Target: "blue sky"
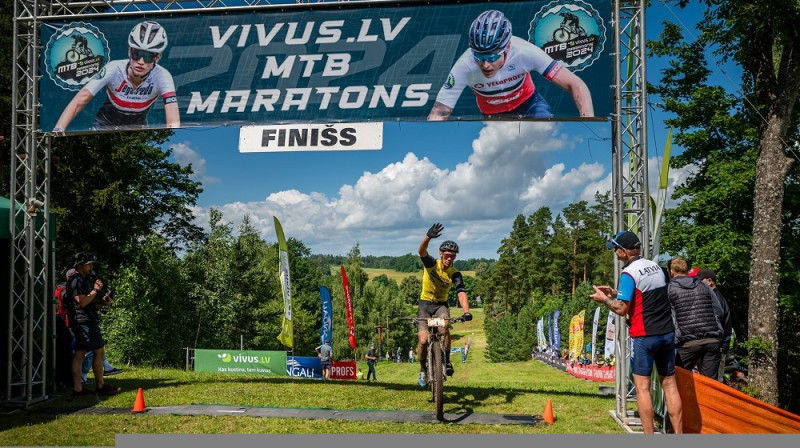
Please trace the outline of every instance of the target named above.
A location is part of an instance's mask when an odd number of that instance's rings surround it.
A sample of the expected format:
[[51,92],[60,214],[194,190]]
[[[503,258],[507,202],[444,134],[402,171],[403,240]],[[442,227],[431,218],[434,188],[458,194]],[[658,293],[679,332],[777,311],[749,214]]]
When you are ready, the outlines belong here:
[[[204,188],[195,211],[198,224],[207,228],[209,209],[218,208],[235,229],[247,214],[269,242],[276,241],[271,216],[278,216],[288,237],[300,239],[315,253],[345,254],[357,243],[363,255],[399,255],[416,252],[419,241],[433,222],[442,222],[445,227],[443,238],[456,240],[461,246],[460,258],[495,257],[501,240],[508,235],[513,219],[519,214],[529,215],[543,205],[558,213],[568,203],[584,200],[592,202],[595,191],[610,191],[611,123],[450,122],[442,123],[384,122],[384,145],[381,151],[262,153],[238,153],[238,127],[180,130],[164,145],[173,149],[176,162],[193,165],[196,180],[202,181]],[[666,136],[663,115],[651,109],[649,149],[652,186],[654,190]],[[662,20],[677,20],[658,2],[647,11],[648,37],[656,38]],[[686,170],[670,172],[670,191],[688,175]],[[650,82],[658,82],[660,61],[647,64]],[[688,25],[697,14],[681,14],[681,20]],[[673,146],[673,155],[682,150]]]

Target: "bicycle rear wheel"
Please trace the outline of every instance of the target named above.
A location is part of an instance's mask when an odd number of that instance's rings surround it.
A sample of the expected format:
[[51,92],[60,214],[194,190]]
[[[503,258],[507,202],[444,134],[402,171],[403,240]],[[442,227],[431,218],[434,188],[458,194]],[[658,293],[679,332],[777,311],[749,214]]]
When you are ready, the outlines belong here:
[[432,384],[432,388],[436,419],[440,421],[444,420],[443,413],[443,353],[441,343],[441,341],[437,341],[433,342],[434,346],[432,350],[432,359],[428,361],[433,363],[432,368],[433,373]]

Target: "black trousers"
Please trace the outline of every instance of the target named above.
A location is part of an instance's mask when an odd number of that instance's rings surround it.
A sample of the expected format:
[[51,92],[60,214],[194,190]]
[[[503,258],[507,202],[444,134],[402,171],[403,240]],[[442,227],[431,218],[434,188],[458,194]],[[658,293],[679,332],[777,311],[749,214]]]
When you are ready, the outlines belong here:
[[688,370],[692,370],[696,365],[700,373],[705,376],[716,379],[718,378],[719,365],[721,357],[721,341],[714,342],[690,347],[678,347],[675,364]]
[[368,360],[367,366],[368,364],[368,369],[367,380],[369,381],[371,375],[374,380],[377,381],[375,369],[374,364],[374,362],[369,362]]

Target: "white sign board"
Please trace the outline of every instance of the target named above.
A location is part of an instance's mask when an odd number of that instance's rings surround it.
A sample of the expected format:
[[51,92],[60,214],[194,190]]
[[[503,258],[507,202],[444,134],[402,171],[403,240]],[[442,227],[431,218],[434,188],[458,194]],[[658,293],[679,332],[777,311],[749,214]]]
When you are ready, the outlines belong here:
[[317,151],[366,150],[378,150],[382,148],[383,128],[383,122],[369,123],[309,124],[254,126],[244,126],[240,128],[239,149],[240,153],[257,152]]

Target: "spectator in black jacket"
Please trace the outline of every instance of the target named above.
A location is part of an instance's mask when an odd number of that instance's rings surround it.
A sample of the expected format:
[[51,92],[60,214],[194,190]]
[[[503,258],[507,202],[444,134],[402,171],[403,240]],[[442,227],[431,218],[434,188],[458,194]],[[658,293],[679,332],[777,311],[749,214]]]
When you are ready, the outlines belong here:
[[718,318],[715,308],[716,296],[710,287],[700,279],[688,276],[688,267],[686,261],[676,256],[670,264],[671,278],[668,289],[668,298],[672,307],[676,325],[675,338],[675,343],[677,350],[676,365],[690,370],[697,366],[701,374],[716,379],[718,374],[723,334],[722,324]]
[[703,269],[698,272],[697,277],[709,285],[716,295],[717,301],[715,304],[715,310],[723,329],[723,339],[721,349],[721,359],[718,374],[718,380],[723,382],[724,374],[724,366],[731,342],[732,336],[732,318],[730,308],[725,298],[717,287],[717,281],[715,272],[711,269]]

